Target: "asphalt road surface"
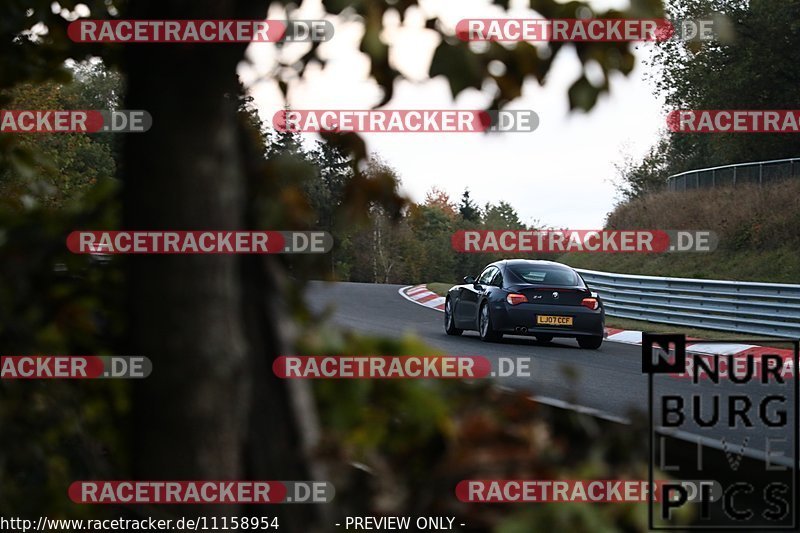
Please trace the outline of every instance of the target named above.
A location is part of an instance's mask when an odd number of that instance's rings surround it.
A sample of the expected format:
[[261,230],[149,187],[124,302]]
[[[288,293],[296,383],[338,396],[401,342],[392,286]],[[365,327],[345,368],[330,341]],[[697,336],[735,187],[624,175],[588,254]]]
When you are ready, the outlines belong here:
[[[503,386],[528,391],[540,401],[553,405],[566,406],[615,420],[626,420],[636,411],[646,416],[648,403],[647,376],[642,373],[641,346],[606,341],[599,350],[581,350],[573,339],[555,339],[550,343],[539,343],[531,337],[507,336],[499,343],[482,343],[475,332],[466,332],[460,337],[446,336],[443,326],[443,313],[408,301],[398,293],[401,286],[352,283],[333,283],[313,282],[309,288],[308,303],[314,311],[332,310],[334,324],[360,333],[396,337],[412,333],[433,347],[451,355],[484,356],[488,358],[528,356],[532,359],[532,376],[527,378],[513,377],[494,378]],[[756,420],[755,430],[699,429],[693,424],[682,437],[692,440],[698,435],[714,441],[726,436],[737,452],[745,434],[752,435],[746,450],[747,455],[763,450],[767,433]],[[660,393],[659,387],[690,399],[697,389],[687,380],[658,376],[655,389]],[[754,399],[753,418],[758,416],[758,399],[770,391],[763,386],[746,394]],[[795,414],[791,406],[787,406],[790,422]],[[701,396],[711,398],[713,390],[708,390]],[[789,437],[784,427],[783,437]]]

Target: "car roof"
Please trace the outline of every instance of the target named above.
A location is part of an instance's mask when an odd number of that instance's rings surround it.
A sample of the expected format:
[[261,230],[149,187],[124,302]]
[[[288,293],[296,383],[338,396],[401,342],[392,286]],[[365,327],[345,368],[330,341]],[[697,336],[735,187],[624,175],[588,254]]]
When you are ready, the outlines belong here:
[[566,269],[572,270],[572,268],[567,265],[558,262],[546,260],[515,259],[505,259],[494,262],[486,266],[506,266],[522,264],[532,264],[546,266],[551,266],[560,267]]

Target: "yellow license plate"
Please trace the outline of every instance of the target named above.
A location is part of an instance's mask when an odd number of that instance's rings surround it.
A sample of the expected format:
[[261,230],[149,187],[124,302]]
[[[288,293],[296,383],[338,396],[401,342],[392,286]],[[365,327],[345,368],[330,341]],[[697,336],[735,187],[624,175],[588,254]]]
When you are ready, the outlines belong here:
[[560,326],[573,326],[573,317],[567,316],[538,315],[536,319],[537,325]]

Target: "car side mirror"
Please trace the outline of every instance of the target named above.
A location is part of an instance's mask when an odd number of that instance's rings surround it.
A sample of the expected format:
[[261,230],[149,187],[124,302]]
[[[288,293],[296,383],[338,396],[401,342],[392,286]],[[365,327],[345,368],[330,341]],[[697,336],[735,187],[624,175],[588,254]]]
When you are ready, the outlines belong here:
[[474,284],[476,283],[476,279],[472,276],[465,276],[463,279],[464,283],[467,284]]

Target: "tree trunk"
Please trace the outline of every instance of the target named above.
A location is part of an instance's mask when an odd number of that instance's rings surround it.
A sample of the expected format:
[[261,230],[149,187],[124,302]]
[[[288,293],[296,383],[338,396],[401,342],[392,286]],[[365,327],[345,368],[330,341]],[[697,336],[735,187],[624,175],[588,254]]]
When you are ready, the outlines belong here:
[[[279,330],[281,308],[267,305],[267,299],[277,288],[259,258],[230,255],[130,255],[128,278],[130,353],[151,357],[154,369],[150,378],[137,382],[134,394],[133,470],[137,479],[307,479],[289,399],[288,388],[271,374],[271,360],[281,349]],[[128,81],[126,108],[149,110],[154,120],[150,132],[126,136],[123,176],[124,230],[246,229],[247,225],[247,179],[237,115],[237,64],[243,56],[245,45],[142,44],[125,47]],[[264,19],[268,1],[197,0],[132,2],[125,19]],[[302,505],[270,506],[270,516],[281,516],[281,531],[308,531],[309,512]],[[199,514],[247,513],[230,505],[191,509]]]

